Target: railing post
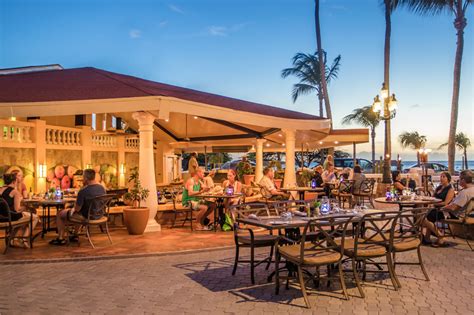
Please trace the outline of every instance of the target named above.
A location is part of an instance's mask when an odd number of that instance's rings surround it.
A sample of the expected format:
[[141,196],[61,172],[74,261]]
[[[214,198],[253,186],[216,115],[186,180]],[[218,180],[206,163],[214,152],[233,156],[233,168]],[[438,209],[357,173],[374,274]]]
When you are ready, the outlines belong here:
[[90,126],[82,126],[81,128],[82,132],[81,137],[82,137],[81,141],[82,147],[82,166],[84,170],[88,164],[91,164],[92,154],[92,131]]
[[46,191],[46,177],[41,178],[39,177],[40,173],[40,165],[46,165],[46,121],[40,120],[35,120],[34,136],[35,148],[35,187],[37,193],[42,193]]

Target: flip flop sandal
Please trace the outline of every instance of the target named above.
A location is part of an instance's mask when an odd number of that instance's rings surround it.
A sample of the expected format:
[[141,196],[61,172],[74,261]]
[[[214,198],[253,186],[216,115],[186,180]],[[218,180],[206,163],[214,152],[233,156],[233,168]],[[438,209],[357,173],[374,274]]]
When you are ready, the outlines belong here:
[[59,246],[63,246],[67,244],[67,241],[63,239],[56,238],[56,239],[51,240],[49,243],[49,244]]

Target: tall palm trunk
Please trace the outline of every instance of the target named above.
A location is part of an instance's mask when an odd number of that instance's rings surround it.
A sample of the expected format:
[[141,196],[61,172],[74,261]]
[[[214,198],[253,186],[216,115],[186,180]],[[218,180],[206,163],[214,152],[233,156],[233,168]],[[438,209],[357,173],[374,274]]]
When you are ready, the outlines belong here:
[[323,106],[323,96],[321,90],[322,92],[321,87],[320,85],[319,90],[320,92],[318,93],[319,107],[319,115],[320,117],[324,117]]
[[464,161],[465,165],[464,169],[468,169],[468,165],[467,154],[467,149],[465,148],[463,149]]
[[420,164],[420,154],[417,150],[417,162],[419,166]]
[[322,46],[321,37],[319,11],[320,0],[315,0],[315,26],[316,30],[317,48],[318,54],[319,64],[321,79],[322,90],[326,111],[326,117],[331,120],[331,129],[332,127],[332,113],[330,105],[329,96],[327,88],[325,65]]
[[375,173],[375,139],[376,135],[375,131],[375,127],[371,127],[371,135],[372,157],[373,169],[373,173]]
[[[391,29],[391,15],[390,0],[384,0],[385,6],[385,18],[386,26],[385,33],[384,56],[384,82],[387,88],[390,92],[389,76],[390,78],[390,51]],[[390,172],[391,166],[391,130],[390,119],[385,119],[385,138],[384,159],[383,174],[383,178],[382,182],[387,184],[391,182]],[[388,118],[390,114],[388,110],[388,106],[385,106],[387,100],[383,100],[384,104],[384,113],[385,118]]]
[[457,0],[455,4],[457,8],[455,9],[456,15],[454,25],[457,31],[457,44],[454,69],[453,89],[450,124],[448,144],[448,169],[450,173],[454,173],[454,168],[456,144],[455,139],[457,126],[459,98],[461,71],[464,41],[464,28],[466,27],[467,23],[462,6],[462,0]]

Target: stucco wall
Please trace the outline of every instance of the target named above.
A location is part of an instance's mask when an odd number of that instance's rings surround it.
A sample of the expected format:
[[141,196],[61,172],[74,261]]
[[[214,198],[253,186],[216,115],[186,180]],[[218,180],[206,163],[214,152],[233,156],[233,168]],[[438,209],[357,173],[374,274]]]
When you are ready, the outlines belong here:
[[57,165],[70,165],[80,169],[82,165],[82,152],[79,150],[46,150],[46,162],[48,169]]
[[139,155],[138,153],[134,153],[126,152],[125,155],[126,173],[126,177],[127,179],[130,173],[130,169],[139,166]]
[[94,166],[97,165],[107,164],[111,165],[116,168],[118,167],[117,164],[118,155],[117,152],[110,152],[92,151],[91,156],[91,161]]

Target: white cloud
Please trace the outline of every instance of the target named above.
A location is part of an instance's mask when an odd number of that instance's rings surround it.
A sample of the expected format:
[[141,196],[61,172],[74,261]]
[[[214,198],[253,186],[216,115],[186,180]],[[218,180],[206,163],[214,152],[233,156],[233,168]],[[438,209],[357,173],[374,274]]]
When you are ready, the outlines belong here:
[[159,27],[163,27],[167,25],[168,23],[168,21],[164,20],[165,21],[161,21],[159,24]]
[[228,27],[226,26],[211,26],[207,28],[207,33],[212,36],[227,36],[231,33],[237,32],[244,28],[245,27],[249,24],[248,22],[246,23],[235,24]]
[[129,31],[129,37],[133,39],[136,39],[141,37],[141,35],[142,35],[140,30],[136,29],[133,29]]
[[175,12],[180,14],[184,14],[184,11],[182,9],[175,5],[171,4],[168,5],[168,6],[170,10],[171,10]]
[[226,36],[228,35],[228,31],[227,27],[221,26],[211,26],[209,27],[208,28],[208,33],[213,36]]

